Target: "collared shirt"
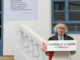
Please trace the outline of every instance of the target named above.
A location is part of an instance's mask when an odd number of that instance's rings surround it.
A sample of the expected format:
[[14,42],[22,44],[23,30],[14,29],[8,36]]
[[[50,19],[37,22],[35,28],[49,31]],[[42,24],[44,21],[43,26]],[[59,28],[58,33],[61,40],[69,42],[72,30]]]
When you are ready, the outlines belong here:
[[[58,40],[61,40],[61,37],[59,36],[58,35]],[[64,36],[62,36],[62,41],[63,39],[64,41]]]

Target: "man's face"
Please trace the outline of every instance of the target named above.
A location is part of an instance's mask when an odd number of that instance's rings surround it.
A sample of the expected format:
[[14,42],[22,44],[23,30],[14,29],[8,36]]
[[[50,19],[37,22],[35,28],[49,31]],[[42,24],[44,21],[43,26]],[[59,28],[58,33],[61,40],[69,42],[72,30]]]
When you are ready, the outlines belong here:
[[59,36],[63,36],[65,34],[66,28],[64,24],[59,24],[57,30]]

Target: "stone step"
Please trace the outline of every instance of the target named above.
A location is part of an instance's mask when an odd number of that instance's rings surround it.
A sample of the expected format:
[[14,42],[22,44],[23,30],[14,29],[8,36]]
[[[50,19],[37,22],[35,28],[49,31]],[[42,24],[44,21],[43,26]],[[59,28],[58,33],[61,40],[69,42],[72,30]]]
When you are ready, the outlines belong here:
[[5,56],[0,56],[0,60],[14,60],[14,56],[12,55],[3,55]]

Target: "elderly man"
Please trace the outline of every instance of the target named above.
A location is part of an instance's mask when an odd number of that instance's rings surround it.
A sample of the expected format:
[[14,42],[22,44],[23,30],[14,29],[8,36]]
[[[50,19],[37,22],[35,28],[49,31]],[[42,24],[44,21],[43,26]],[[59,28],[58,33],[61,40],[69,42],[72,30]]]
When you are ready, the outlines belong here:
[[[73,40],[73,38],[71,36],[68,36],[66,33],[67,33],[67,26],[65,24],[62,24],[62,23],[58,24],[54,27],[54,30],[57,33],[55,35],[49,38],[49,40]],[[50,57],[52,57],[54,52],[49,52],[47,51],[44,53]],[[75,52],[74,51],[73,52],[71,52],[71,54],[74,54]],[[51,60],[50,58],[49,60]],[[49,54],[51,54],[49,55]],[[44,48],[44,47],[43,47]],[[51,56],[50,56],[51,55]]]
[[57,33],[55,35],[49,38],[49,40],[73,40],[73,38],[67,35],[66,36],[67,29],[66,25],[61,23],[59,24],[58,24],[54,27],[54,31]]

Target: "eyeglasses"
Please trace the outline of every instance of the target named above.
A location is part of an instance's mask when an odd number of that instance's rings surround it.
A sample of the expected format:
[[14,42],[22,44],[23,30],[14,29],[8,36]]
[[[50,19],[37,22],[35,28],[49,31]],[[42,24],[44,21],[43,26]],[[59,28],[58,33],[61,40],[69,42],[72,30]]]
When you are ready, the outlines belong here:
[[67,29],[64,27],[58,27],[58,29]]

